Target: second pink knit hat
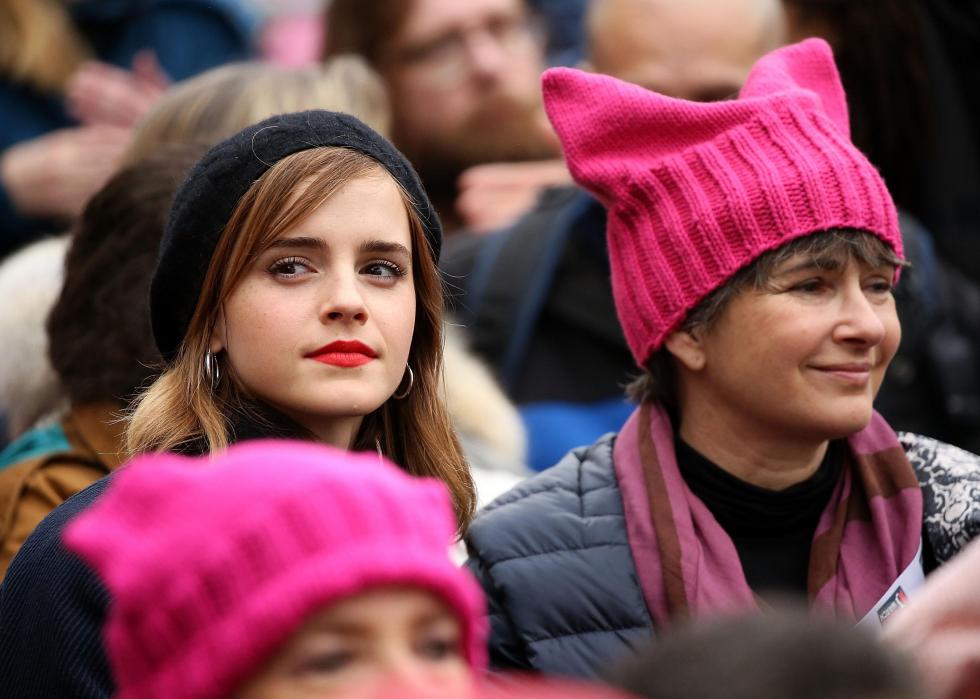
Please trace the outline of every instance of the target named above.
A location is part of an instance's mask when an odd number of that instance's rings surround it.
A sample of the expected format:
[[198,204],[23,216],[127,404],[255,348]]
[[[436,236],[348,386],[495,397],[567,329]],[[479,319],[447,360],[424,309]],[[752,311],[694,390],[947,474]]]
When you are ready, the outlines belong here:
[[413,477],[372,453],[356,454],[303,442],[263,441],[238,444],[214,459],[161,454],[141,456],[115,474],[105,494],[66,529],[65,543],[96,570],[112,598],[104,636],[120,699],[218,699],[249,677],[313,612],[372,587],[394,585],[426,588],[444,601],[461,622],[467,659],[477,671],[486,665],[485,607],[481,589],[468,571],[456,567],[448,557],[456,526],[448,490],[440,481]]
[[846,97],[828,44],[817,38],[772,51],[756,63],[737,99],[711,103],[696,103],[667,97],[610,77],[564,68],[551,69],[543,75],[543,88],[546,111],[562,142],[568,167],[577,182],[598,197],[608,211],[607,230],[614,300],[629,346],[638,364],[643,365],[697,303],[762,254],[804,235],[835,228],[859,229],[879,236],[903,256],[895,206],[878,172],[850,141]]

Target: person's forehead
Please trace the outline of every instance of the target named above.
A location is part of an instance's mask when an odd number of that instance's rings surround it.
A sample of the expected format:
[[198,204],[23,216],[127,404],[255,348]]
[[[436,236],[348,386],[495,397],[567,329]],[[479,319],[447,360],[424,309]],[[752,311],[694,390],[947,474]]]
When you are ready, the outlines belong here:
[[734,97],[747,76],[748,68],[737,62],[715,59],[706,55],[689,63],[666,61],[660,56],[645,56],[634,52],[612,69],[604,71],[626,81],[668,96],[695,101],[712,101]]
[[414,587],[407,583],[402,585],[394,584],[375,587],[344,598],[321,610],[305,623],[308,628],[324,629],[339,626],[355,626],[359,624],[382,625],[397,620],[413,622],[420,617],[427,621],[437,621],[446,618],[455,619],[456,615],[444,600],[430,590],[420,587]]
[[778,0],[671,0],[598,0],[604,5],[596,9],[591,29],[592,53],[596,69],[673,96],[696,99],[703,90],[727,84],[734,89],[741,85],[754,62],[781,39],[781,11],[774,5]]
[[471,27],[500,14],[512,14],[524,12],[525,6],[524,0],[449,0],[414,0],[399,34],[399,38],[404,41],[433,37],[447,31]]

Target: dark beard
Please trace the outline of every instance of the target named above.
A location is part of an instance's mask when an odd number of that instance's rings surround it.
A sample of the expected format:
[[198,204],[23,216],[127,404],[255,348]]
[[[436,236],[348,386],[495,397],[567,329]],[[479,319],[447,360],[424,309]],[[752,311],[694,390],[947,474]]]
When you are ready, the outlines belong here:
[[456,215],[452,208],[457,195],[457,179],[463,171],[475,165],[494,162],[515,162],[550,159],[559,156],[554,140],[542,131],[538,102],[525,105],[509,97],[496,96],[488,99],[455,132],[444,134],[438,140],[431,137],[413,143],[398,138],[396,128],[396,142],[416,169],[430,197],[448,225]]

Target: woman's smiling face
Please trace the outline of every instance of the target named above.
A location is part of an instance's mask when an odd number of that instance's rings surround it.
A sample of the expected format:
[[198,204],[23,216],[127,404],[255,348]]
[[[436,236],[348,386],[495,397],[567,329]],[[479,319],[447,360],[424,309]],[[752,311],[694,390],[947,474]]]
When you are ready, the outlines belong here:
[[228,365],[249,393],[284,413],[325,441],[348,447],[363,417],[380,407],[397,389],[405,373],[414,330],[416,305],[410,224],[401,190],[386,172],[352,179],[256,257],[249,270],[224,302],[211,341],[212,352],[226,351]]
[[698,342],[700,368],[688,374],[685,383],[689,393],[683,402],[693,410],[700,402],[709,401],[716,415],[750,433],[779,440],[798,438],[820,441],[850,435],[866,426],[871,418],[872,403],[902,336],[892,293],[893,265],[875,267],[855,259],[835,260],[797,254],[777,265],[765,289],[745,289],[735,296],[713,326],[703,333]]

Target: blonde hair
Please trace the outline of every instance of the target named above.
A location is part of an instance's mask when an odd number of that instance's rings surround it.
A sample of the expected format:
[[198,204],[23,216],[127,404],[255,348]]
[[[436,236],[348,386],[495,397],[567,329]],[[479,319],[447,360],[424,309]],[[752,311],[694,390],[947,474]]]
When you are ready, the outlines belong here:
[[166,93],[139,124],[124,158],[127,162],[137,161],[162,145],[192,141],[217,142],[238,132],[244,127],[276,114],[316,109],[326,109],[352,114],[383,135],[389,131],[390,115],[387,94],[380,78],[359,58],[352,56],[338,56],[322,64],[302,69],[288,68],[260,62],[236,63],[215,68],[178,84]]
[[[236,206],[218,241],[188,330],[174,361],[135,402],[125,436],[126,448],[132,454],[151,451],[195,450],[213,453],[225,448],[233,436],[229,434],[229,421],[236,413],[258,418],[257,401],[237,379],[227,362],[220,359],[222,378],[213,390],[201,371],[220,308],[254,262],[279,237],[309,215],[348,181],[367,176],[389,176],[377,162],[357,150],[320,146],[282,158],[251,186]],[[411,474],[441,478],[452,492],[461,528],[465,528],[475,509],[475,490],[440,391],[442,376],[442,318],[443,296],[440,276],[420,219],[407,194],[403,193],[410,221],[417,309],[409,363],[414,373],[414,384],[404,400],[389,400],[364,419],[352,448],[360,451],[378,449]],[[298,197],[294,194],[308,181],[308,185]]]
[[63,0],[3,0],[0,4],[0,70],[4,75],[46,93],[62,92],[68,79],[91,54],[91,49],[74,25]]

